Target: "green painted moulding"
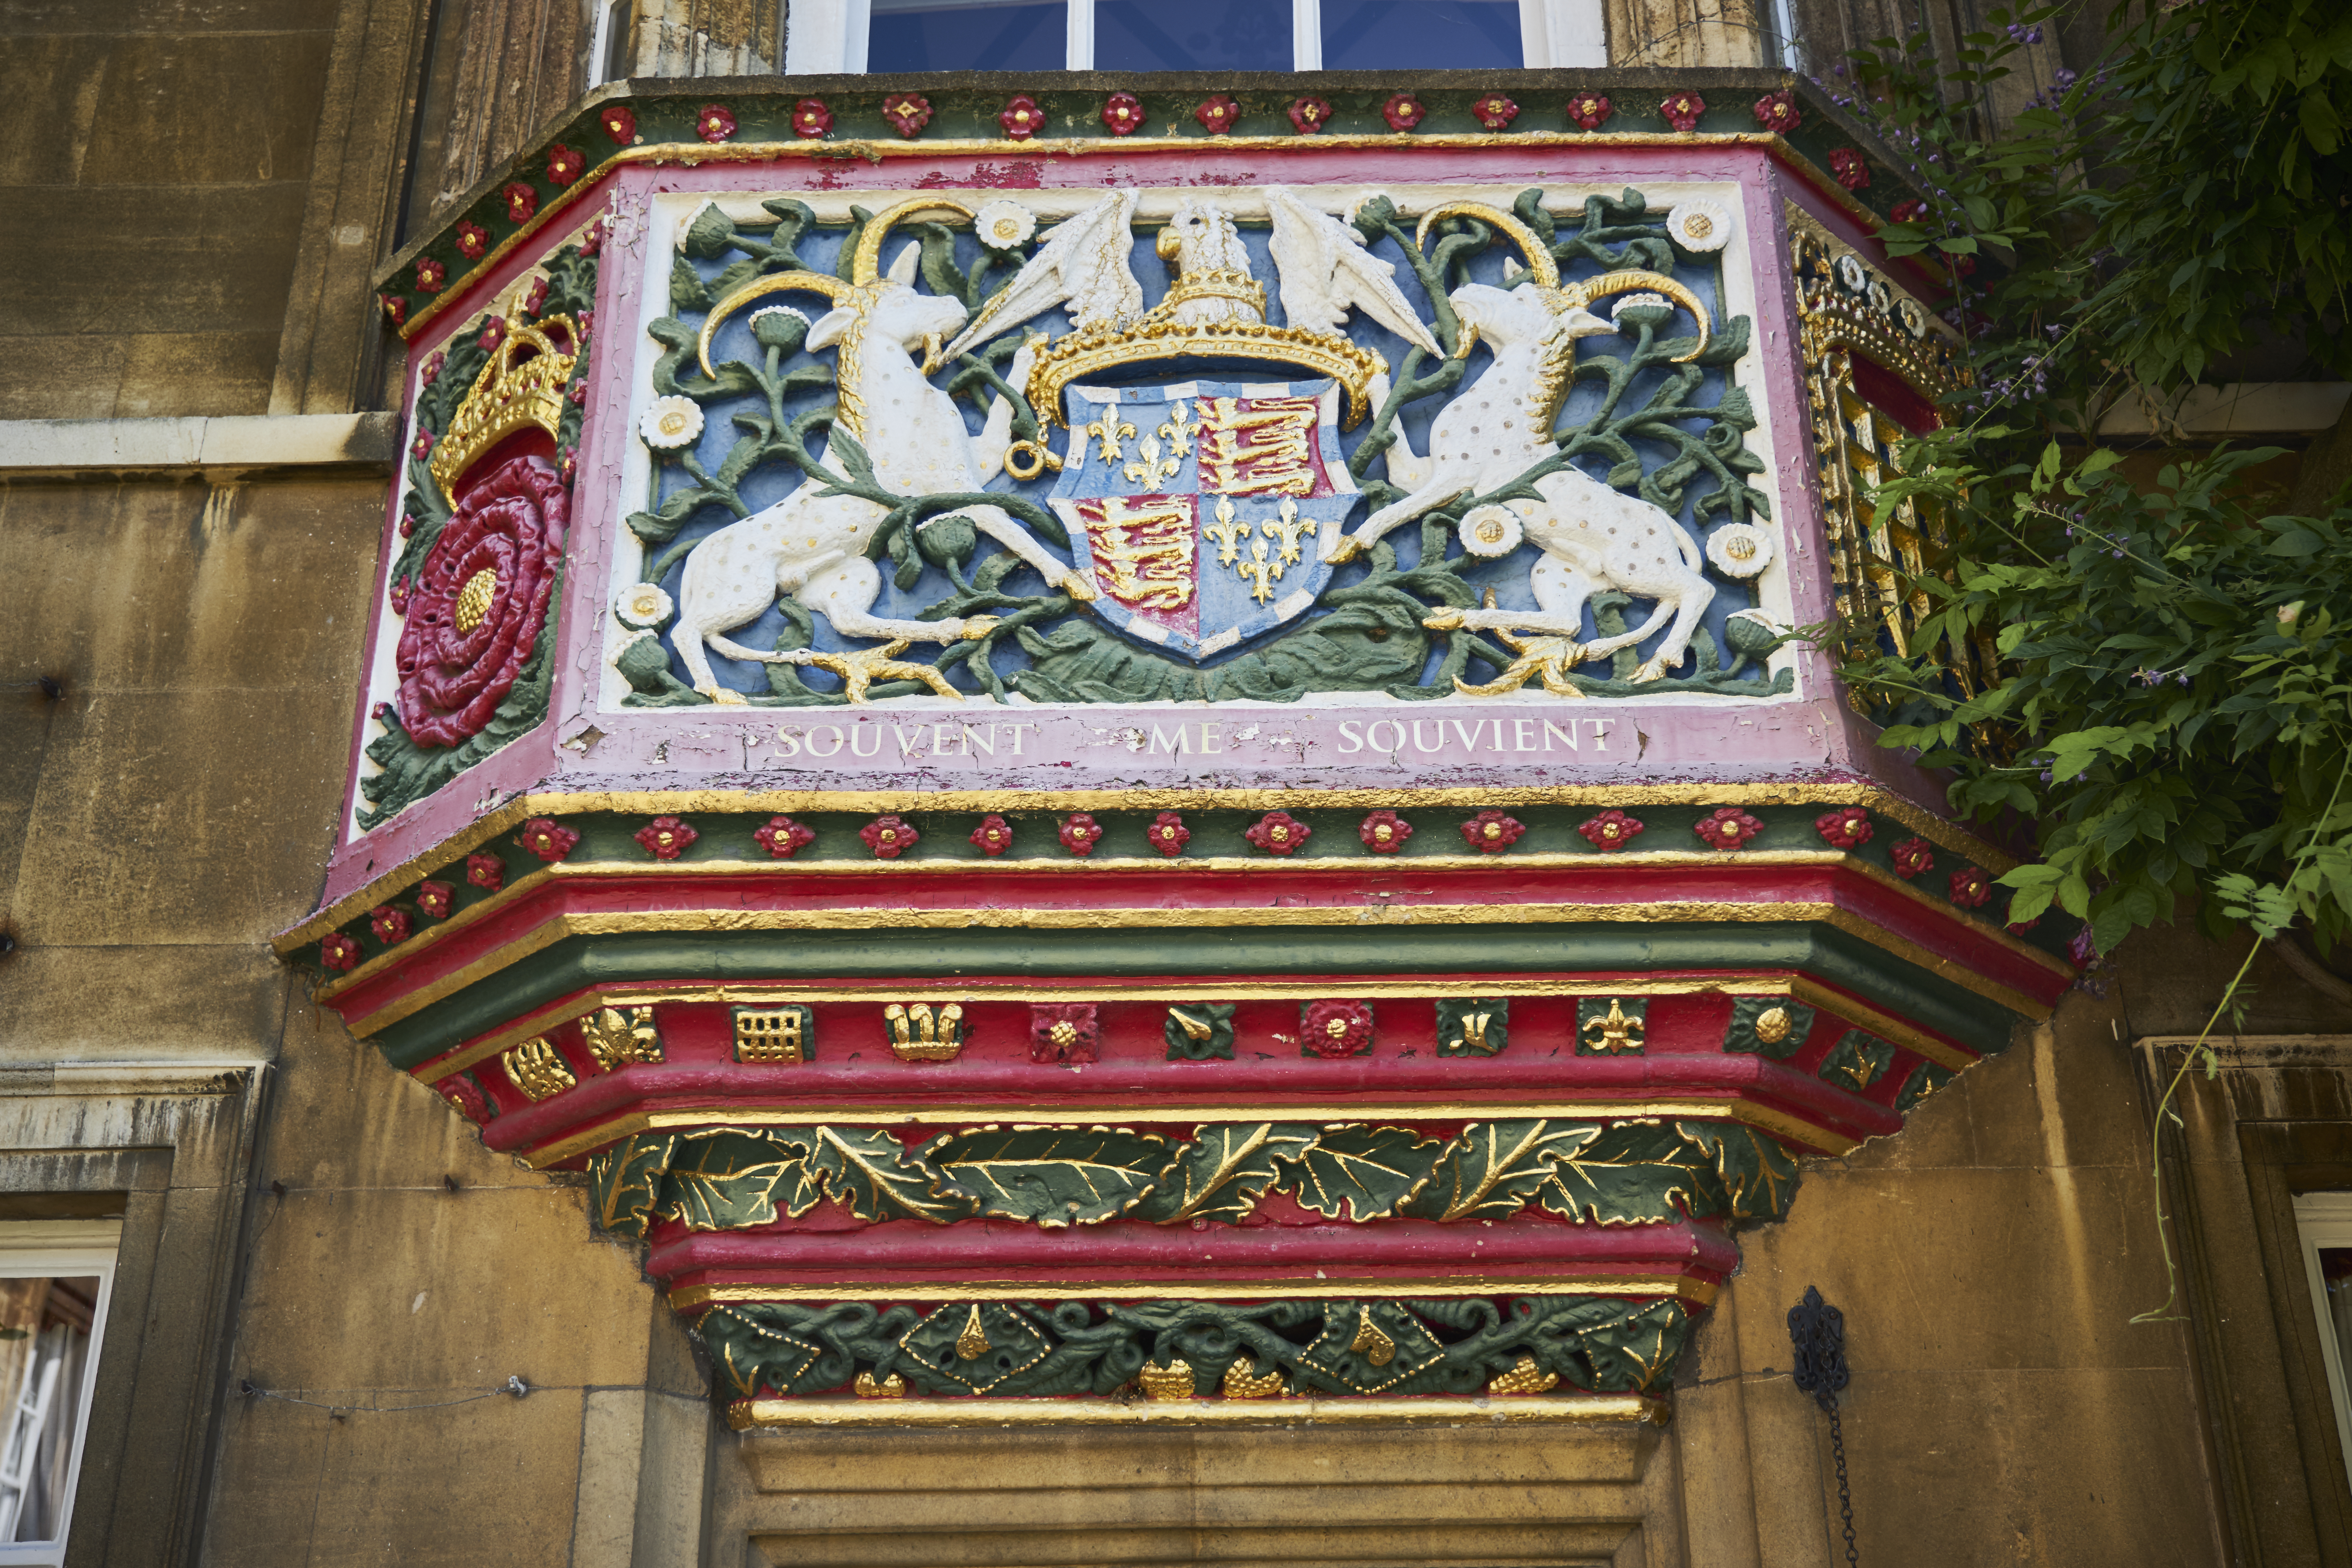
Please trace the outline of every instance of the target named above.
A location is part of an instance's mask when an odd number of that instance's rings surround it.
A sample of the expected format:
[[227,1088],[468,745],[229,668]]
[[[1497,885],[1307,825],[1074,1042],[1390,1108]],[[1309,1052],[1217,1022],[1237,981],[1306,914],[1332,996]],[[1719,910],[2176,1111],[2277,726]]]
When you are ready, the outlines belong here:
[[2016,1014],[1834,928],[1810,921],[1668,926],[1626,922],[1550,928],[1509,923],[1349,928],[1191,928],[1043,931],[1017,929],[788,931],[580,936],[565,939],[379,1032],[374,1040],[391,1066],[407,1071],[471,1038],[588,986],[675,982],[687,978],[773,984],[780,976],[904,980],[910,984],[1013,973],[1033,977],[1281,975],[1791,970],[1807,973],[1986,1055],[2005,1048]]

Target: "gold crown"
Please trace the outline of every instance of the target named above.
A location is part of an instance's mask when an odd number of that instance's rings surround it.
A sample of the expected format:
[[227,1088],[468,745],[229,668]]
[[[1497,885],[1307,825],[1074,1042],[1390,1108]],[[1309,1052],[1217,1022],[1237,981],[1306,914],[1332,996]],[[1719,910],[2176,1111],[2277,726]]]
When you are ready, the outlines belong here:
[[1242,303],[1263,321],[1265,304],[1265,289],[1244,269],[1215,268],[1184,272],[1173,280],[1160,305],[1149,314],[1155,317],[1168,316],[1180,305],[1192,300],[1206,298],[1223,298]]
[[433,479],[454,505],[456,481],[476,459],[510,436],[529,427],[543,428],[551,437],[558,435],[565,392],[576,363],[576,353],[564,352],[548,330],[561,327],[563,342],[577,344],[577,331],[569,317],[557,316],[536,325],[512,325],[473,384],[430,457],[428,468]]

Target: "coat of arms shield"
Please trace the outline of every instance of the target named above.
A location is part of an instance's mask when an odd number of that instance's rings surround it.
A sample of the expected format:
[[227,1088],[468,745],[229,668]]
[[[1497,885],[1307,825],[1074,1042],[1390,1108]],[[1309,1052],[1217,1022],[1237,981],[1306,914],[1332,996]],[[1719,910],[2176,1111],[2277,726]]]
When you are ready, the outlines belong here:
[[1073,385],[1066,390],[1071,451],[1050,500],[1069,531],[1074,563],[1098,594],[1093,607],[1107,622],[1144,643],[1202,661],[1301,616],[1327,586],[1333,568],[1328,561],[1359,494],[1338,445],[1339,386],[1328,379],[1291,383],[1226,383],[1201,380],[1140,388]]

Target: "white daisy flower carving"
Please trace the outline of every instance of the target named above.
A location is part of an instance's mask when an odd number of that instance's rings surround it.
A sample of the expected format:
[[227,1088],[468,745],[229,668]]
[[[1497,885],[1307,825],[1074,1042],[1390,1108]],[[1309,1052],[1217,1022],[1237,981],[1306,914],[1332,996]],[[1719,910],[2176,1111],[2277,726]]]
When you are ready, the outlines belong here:
[[1720,250],[1728,242],[1732,233],[1732,214],[1723,204],[1707,197],[1691,196],[1675,205],[1667,215],[1667,230],[1674,242],[1688,252],[1704,253]]
[[670,595],[656,583],[639,583],[624,589],[615,605],[615,615],[625,625],[642,629],[656,629],[667,623],[673,614],[674,605]]
[[700,406],[687,397],[673,395],[656,399],[644,412],[639,424],[640,436],[652,449],[670,452],[691,446],[699,437],[704,427],[704,416]]
[[982,246],[1000,251],[1008,251],[1026,243],[1036,231],[1036,218],[1031,211],[1016,202],[1001,199],[982,205],[975,214],[975,232]]
[[1461,519],[1457,532],[1465,552],[1474,556],[1493,560],[1510,553],[1521,544],[1525,534],[1520,519],[1508,506],[1490,504],[1473,509]]
[[1764,571],[1773,559],[1773,542],[1769,531],[1750,523],[1732,523],[1717,530],[1706,541],[1706,552],[1708,562],[1725,575],[1737,579],[1752,578]]

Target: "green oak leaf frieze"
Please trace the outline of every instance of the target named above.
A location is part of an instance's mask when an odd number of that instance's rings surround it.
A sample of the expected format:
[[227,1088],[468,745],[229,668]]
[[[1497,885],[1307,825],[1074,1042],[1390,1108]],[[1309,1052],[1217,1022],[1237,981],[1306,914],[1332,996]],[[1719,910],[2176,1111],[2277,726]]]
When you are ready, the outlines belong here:
[[1393,1126],[1252,1121],[1202,1125],[1187,1140],[1113,1128],[982,1127],[948,1132],[911,1146],[883,1128],[716,1129],[635,1136],[608,1146],[588,1163],[597,1226],[612,1234],[642,1237],[656,1220],[677,1219],[695,1231],[740,1230],[804,1215],[828,1195],[862,1221],[1008,1219],[1055,1229],[1124,1218],[1150,1223],[1242,1222],[1269,1192],[1286,1194],[1314,1214],[1360,1224],[1401,1216],[1445,1222],[1509,1217],[1532,1205],[1579,1223],[1642,1224],[1717,1215],[1737,1221],[1782,1218],[1794,1194],[1797,1161],[1773,1136],[1731,1122],[1533,1119],[1472,1123],[1449,1139]]

